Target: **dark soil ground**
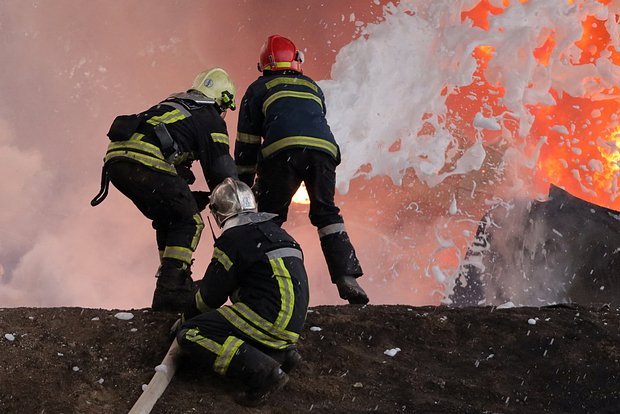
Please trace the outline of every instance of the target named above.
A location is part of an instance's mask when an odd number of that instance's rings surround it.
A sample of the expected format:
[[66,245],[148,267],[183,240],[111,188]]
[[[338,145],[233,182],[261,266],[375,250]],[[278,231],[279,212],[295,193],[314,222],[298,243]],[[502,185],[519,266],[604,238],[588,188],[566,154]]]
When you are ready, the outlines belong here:
[[[620,310],[603,307],[565,306],[500,309],[489,307],[455,309],[440,307],[374,306],[359,307],[347,305],[312,307],[299,346],[304,362],[292,373],[290,382],[263,406],[256,409],[241,407],[234,402],[234,384],[197,366],[181,361],[177,373],[151,413],[362,413],[620,413]],[[170,346],[167,331],[178,315],[133,309],[134,318],[128,321],[116,318],[117,310],[69,308],[6,308],[0,311],[0,413],[127,413],[142,393],[142,385],[149,382]],[[383,352],[396,348],[401,349],[392,357]]]

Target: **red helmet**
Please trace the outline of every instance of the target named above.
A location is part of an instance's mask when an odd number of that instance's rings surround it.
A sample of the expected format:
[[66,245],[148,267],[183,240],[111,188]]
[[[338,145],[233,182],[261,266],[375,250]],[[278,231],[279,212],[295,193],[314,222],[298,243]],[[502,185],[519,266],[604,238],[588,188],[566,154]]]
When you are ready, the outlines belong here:
[[292,41],[280,35],[273,35],[268,37],[267,41],[263,45],[261,49],[258,65],[258,70],[261,72],[265,70],[273,71],[292,70],[302,73],[301,65],[303,61],[303,54],[297,49]]

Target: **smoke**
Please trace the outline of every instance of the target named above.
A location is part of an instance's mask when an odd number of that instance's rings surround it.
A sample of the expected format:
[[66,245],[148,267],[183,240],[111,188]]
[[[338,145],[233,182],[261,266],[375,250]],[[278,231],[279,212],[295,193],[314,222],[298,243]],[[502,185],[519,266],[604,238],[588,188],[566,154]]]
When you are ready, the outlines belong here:
[[[141,111],[172,93],[187,89],[196,74],[210,66],[222,66],[231,74],[241,94],[257,74],[256,64],[259,48],[268,35],[278,33],[292,37],[308,56],[305,69],[318,79],[328,76],[336,51],[351,40],[356,26],[354,16],[371,21],[373,12],[380,15],[380,5],[369,2],[354,9],[347,4],[324,5],[276,0],[266,5],[261,1],[199,1],[175,2],[155,6],[146,0],[126,2],[31,1],[8,0],[0,3],[0,24],[4,71],[0,78],[0,160],[2,208],[0,214],[0,306],[79,306],[115,308],[145,307],[150,304],[158,261],[154,233],[149,223],[129,201],[112,188],[108,199],[95,209],[88,204],[98,190],[102,160],[108,143],[106,133],[113,118],[119,114]],[[213,245],[206,231],[194,265],[195,277],[199,278],[209,262]],[[234,112],[227,120],[231,138],[235,137],[236,117]]]
[[[258,76],[255,66],[259,48],[268,35],[277,33],[291,37],[306,55],[304,71],[319,82],[326,92],[329,121],[344,154],[338,173],[340,191],[337,201],[365,272],[361,281],[374,303],[439,304],[485,211],[500,199],[516,194],[535,195],[545,191],[532,167],[539,168],[539,156],[561,133],[549,128],[557,124],[576,134],[593,109],[610,127],[619,110],[605,102],[617,98],[618,65],[608,48],[588,53],[595,58],[578,66],[565,64],[586,54],[574,45],[582,33],[581,21],[590,14],[600,19],[618,51],[617,2],[554,1],[515,2],[503,12],[486,16],[489,26],[483,29],[461,14],[478,5],[479,1],[414,1],[384,9],[384,2],[291,2],[286,0],[188,1],[155,6],[145,0],[127,2],[23,1],[7,0],[0,5],[4,75],[0,75],[0,157],[2,207],[0,217],[0,306],[73,306],[135,308],[149,306],[158,262],[153,229],[136,208],[113,188],[106,202],[94,209],[88,203],[98,190],[101,161],[106,149],[109,124],[117,114],[139,112],[172,93],[185,90],[198,72],[210,66],[221,66],[231,74],[240,93]],[[293,206],[287,227],[303,246],[310,276],[312,304],[341,303],[329,279],[316,232],[307,220],[307,207]],[[594,185],[587,178],[608,162],[574,162],[567,156],[567,168],[577,169],[586,189]],[[196,255],[195,277],[200,278],[211,256],[212,243],[206,230]],[[531,55],[553,33],[555,43],[546,66]],[[236,112],[226,117],[231,138],[236,128]],[[535,103],[561,107],[563,113],[542,110]],[[487,46],[495,48],[491,58],[480,51]],[[574,137],[566,137],[562,149],[573,145]],[[569,112],[577,104],[589,113]],[[599,141],[608,142],[602,125]],[[500,9],[504,1],[489,1]],[[569,93],[583,101],[568,101]]]

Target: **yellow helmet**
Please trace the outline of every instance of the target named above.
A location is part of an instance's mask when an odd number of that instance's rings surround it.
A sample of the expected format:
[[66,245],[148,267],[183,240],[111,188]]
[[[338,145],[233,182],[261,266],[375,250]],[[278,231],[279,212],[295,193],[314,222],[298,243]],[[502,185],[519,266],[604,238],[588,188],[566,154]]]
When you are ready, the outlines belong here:
[[235,110],[236,106],[234,100],[236,92],[236,88],[226,71],[218,67],[213,67],[202,72],[196,77],[191,88],[191,89],[196,90],[215,101],[222,111],[224,111],[228,109]]

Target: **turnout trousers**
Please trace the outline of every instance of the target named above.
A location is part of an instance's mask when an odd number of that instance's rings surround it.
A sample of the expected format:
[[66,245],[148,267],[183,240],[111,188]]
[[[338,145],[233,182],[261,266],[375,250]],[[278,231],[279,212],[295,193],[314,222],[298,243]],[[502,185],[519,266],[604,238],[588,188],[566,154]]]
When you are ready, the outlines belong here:
[[[272,370],[280,366],[285,349],[272,349],[262,346],[238,329],[216,310],[193,317],[184,323],[177,334],[177,340],[182,350],[203,364],[210,366],[216,373],[239,381],[247,387],[251,388],[260,386]],[[294,348],[294,343],[289,346]]]
[[309,218],[313,226],[317,228],[323,254],[333,283],[343,276],[359,277],[363,274],[362,269],[344,225],[344,221],[334,201],[335,191],[337,161],[330,155],[321,151],[301,148],[296,148],[283,151],[271,157],[261,160],[258,165],[255,189],[259,211],[269,212],[279,215],[273,220],[281,226],[287,219],[288,211],[293,196],[304,181],[310,201]]
[[192,261],[192,257],[199,241],[204,224],[195,200],[186,181],[180,177],[160,172],[137,163],[128,161],[117,161],[109,163],[106,167],[112,183],[118,190],[132,201],[144,216],[152,220],[152,225],[156,232],[157,245],[162,263],[165,259],[178,261],[190,267]]

